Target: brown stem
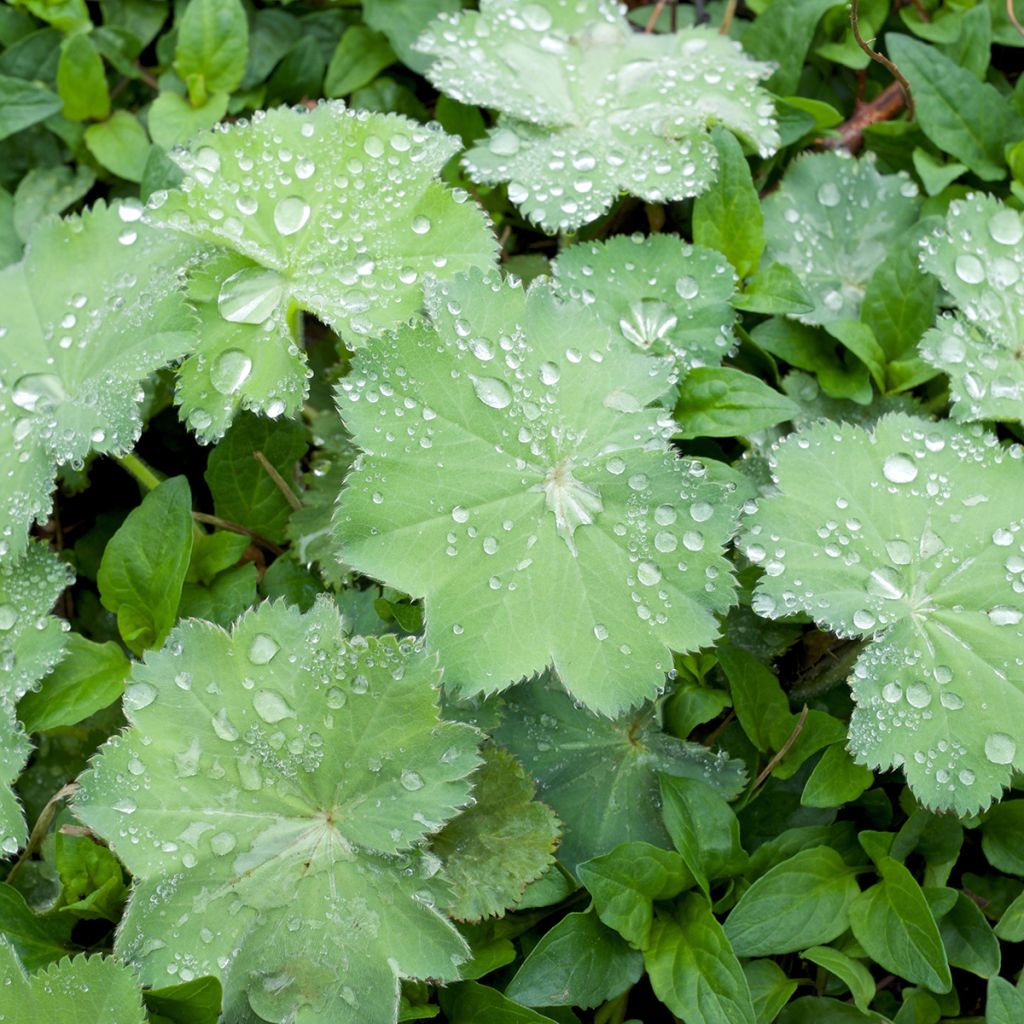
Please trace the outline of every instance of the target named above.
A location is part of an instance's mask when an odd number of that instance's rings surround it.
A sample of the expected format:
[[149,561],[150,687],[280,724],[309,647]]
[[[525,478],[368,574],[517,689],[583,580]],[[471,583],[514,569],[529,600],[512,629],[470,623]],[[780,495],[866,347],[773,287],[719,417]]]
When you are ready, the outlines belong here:
[[908,116],[911,121],[914,117],[914,103],[911,89],[908,81],[895,64],[887,57],[869,46],[860,33],[859,20],[859,0],[851,0],[850,13],[851,28],[855,39],[859,47],[873,60],[879,63],[887,69],[899,83],[904,93]]
[[722,23],[719,30],[720,34],[727,35],[730,29],[738,4],[738,0],[728,0],[724,13]]
[[254,543],[277,556],[284,554],[284,549],[255,531],[233,521],[205,513],[192,512],[193,519],[199,522],[242,535],[249,537]]
[[793,745],[804,727],[809,711],[808,707],[805,703],[799,715],[797,722],[792,731],[780,748],[773,756],[755,780],[750,791],[750,796],[763,784]]
[[1015,11],[1014,0],[1006,0],[1006,7],[1008,18],[1020,36],[1024,36],[1024,28],[1018,19]]
[[902,88],[898,82],[893,82],[870,103],[858,104],[852,116],[838,128],[838,135],[817,139],[815,145],[820,149],[846,149],[852,153],[858,152],[863,143],[863,133],[866,128],[873,124],[890,120],[903,109],[905,100]]
[[302,508],[302,503],[281,475],[260,450],[255,450],[253,455],[292,508],[297,511]]
[[143,67],[137,59],[132,63],[137,73],[138,78],[152,89],[159,92],[160,88],[158,79]]
[[645,27],[644,32],[646,34],[652,33],[667,3],[667,0],[658,0],[655,5]]
[[78,782],[71,782],[62,787],[52,796],[43,809],[32,830],[26,845],[11,868],[5,880],[10,883],[26,860],[39,848],[48,832],[60,801],[73,794],[78,788]]

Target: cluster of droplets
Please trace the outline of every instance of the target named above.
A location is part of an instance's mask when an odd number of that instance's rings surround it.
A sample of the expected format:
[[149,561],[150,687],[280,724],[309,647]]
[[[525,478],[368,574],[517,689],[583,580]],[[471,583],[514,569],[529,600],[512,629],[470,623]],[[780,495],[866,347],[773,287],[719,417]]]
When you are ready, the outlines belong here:
[[920,352],[926,361],[949,374],[956,417],[969,420],[995,419],[1020,421],[1024,396],[1024,344],[1021,340],[1024,318],[1024,222],[1018,212],[990,196],[975,195],[950,204],[945,224],[920,240],[922,267],[936,275],[956,302],[956,312],[943,314],[937,326],[923,337]]
[[706,131],[710,122],[718,122],[754,143],[764,157],[779,145],[772,102],[758,83],[772,72],[770,66],[749,60],[734,41],[702,28],[662,35],[634,33],[619,7],[595,0],[573,6],[553,0],[523,5],[494,0],[475,12],[440,16],[418,41],[415,48],[436,58],[427,73],[438,88],[465,103],[493,107],[505,115],[484,142],[468,150],[463,161],[473,179],[488,183],[508,182],[509,197],[529,218],[549,230],[573,230],[599,216],[623,189],[654,203],[700,194],[714,180],[718,159]]
[[798,317],[808,323],[816,324],[845,319],[857,319],[867,285],[894,243],[917,219],[920,206],[917,185],[903,172],[892,175],[879,174],[871,158],[855,159],[831,152],[804,156],[791,164],[780,186],[763,204],[766,250],[763,259],[776,261],[794,270],[814,304],[814,309]]

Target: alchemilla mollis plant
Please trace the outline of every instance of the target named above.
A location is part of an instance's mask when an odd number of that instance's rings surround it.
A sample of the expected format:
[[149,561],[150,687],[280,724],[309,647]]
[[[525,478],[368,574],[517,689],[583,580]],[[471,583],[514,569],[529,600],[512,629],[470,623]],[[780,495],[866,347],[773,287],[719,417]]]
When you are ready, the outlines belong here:
[[999,4],[838,5],[772,0],[751,6],[566,0],[373,0],[335,5],[194,0],[179,5],[12,2],[0,8],[0,1023],[381,1024],[433,1019],[451,1024],[848,1024],[1023,1021],[1024,838],[1024,414],[1024,133],[1016,20]]

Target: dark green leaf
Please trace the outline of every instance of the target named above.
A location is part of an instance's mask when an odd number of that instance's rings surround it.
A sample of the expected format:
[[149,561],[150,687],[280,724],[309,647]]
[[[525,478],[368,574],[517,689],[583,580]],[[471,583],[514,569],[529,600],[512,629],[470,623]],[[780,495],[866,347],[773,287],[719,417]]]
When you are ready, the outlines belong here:
[[59,96],[43,86],[6,75],[0,75],[0,140],[32,125],[44,120],[61,109],[63,102]]
[[329,97],[343,97],[371,82],[383,69],[394,63],[395,55],[386,38],[377,32],[364,26],[353,26],[345,31],[340,40],[328,66],[324,86],[324,94]]
[[754,376],[736,369],[703,367],[691,371],[680,384],[675,416],[679,429],[677,436],[683,438],[706,437],[732,437],[745,436],[794,417],[800,408],[792,401]]
[[208,95],[220,92],[230,92],[237,88],[243,78],[248,52],[248,22],[240,0],[190,0],[178,25],[175,64],[178,73],[188,86],[190,98],[195,106],[203,106]]
[[216,1024],[220,1016],[222,991],[219,979],[212,977],[204,977],[172,986],[144,991],[143,999],[153,1024]]
[[757,1024],[771,1024],[776,1018],[798,987],[798,983],[789,979],[782,970],[774,961],[766,959],[744,961],[743,968],[751,993]]
[[801,798],[801,805],[812,807],[838,807],[856,799],[874,783],[874,775],[871,770],[854,762],[843,744],[832,744],[825,752],[814,768],[805,785]]
[[496,990],[472,981],[467,981],[448,987],[439,991],[440,1002],[451,1024],[480,1024],[485,1021],[489,1024],[553,1024],[550,1018],[518,1004],[507,998]]
[[838,977],[848,988],[858,1009],[866,1013],[869,1009],[869,1005],[876,993],[876,985],[870,972],[860,961],[856,960],[839,950],[828,946],[815,946],[803,951],[801,955],[804,959],[809,960]]
[[1001,958],[999,942],[977,904],[964,893],[953,890],[928,888],[924,891],[934,913],[939,917],[933,899],[936,893],[953,892],[955,900],[954,905],[939,918],[939,931],[950,965],[961,968],[985,979],[999,973]]
[[748,280],[743,291],[732,298],[732,304],[736,309],[763,314],[799,314],[811,311],[814,306],[796,273],[784,264],[775,262],[764,268]]
[[84,136],[86,145],[101,165],[118,176],[136,183],[141,181],[149,153],[149,137],[136,116],[124,110],[118,110],[105,122],[92,125],[87,129]]
[[988,981],[985,1017],[985,1024],[1018,1024],[1024,1017],[1024,994],[1003,978],[993,977]]
[[20,892],[5,883],[0,883],[0,933],[10,941],[27,970],[33,971],[67,955],[66,945],[69,941],[73,920],[56,917],[45,918],[33,913]]
[[1005,801],[992,808],[982,824],[982,848],[989,863],[998,870],[1011,874],[1024,876],[1024,846],[1021,841],[1024,831],[1024,799]]

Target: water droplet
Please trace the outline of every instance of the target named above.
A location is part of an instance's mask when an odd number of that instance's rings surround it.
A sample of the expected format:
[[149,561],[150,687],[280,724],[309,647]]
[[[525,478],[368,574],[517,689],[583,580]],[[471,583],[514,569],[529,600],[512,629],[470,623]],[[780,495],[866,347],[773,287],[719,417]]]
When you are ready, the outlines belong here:
[[857,609],[853,615],[853,624],[859,630],[865,631],[870,630],[875,626],[876,622],[875,616],[866,609]]
[[401,784],[407,791],[416,791],[422,789],[424,785],[424,781],[421,775],[413,770],[406,769],[401,772],[400,779]]
[[894,538],[886,544],[886,552],[891,560],[895,565],[902,566],[909,565],[912,560],[913,552],[911,545],[901,538]]
[[533,31],[544,32],[551,28],[553,21],[551,12],[540,4],[534,3],[524,5],[521,14],[523,20]]
[[248,649],[248,659],[255,665],[263,665],[269,663],[276,655],[280,649],[280,645],[271,636],[258,632],[254,637]]
[[34,412],[53,407],[66,399],[67,395],[62,382],[57,375],[45,374],[25,374],[15,382],[11,395],[13,404],[29,412]]
[[451,512],[452,519],[457,523],[462,524],[468,521],[470,513],[464,506],[454,506]]
[[637,567],[637,578],[642,585],[649,586],[653,586],[662,580],[662,574],[660,568],[653,561],[641,561]]
[[948,710],[959,710],[963,708],[964,704],[964,700],[959,694],[949,691],[944,691],[940,693],[940,702],[942,706]]
[[551,386],[557,383],[560,378],[560,371],[557,365],[551,362],[546,362],[541,364],[539,371],[539,375],[542,382],[546,385]]
[[343,707],[346,702],[347,698],[344,690],[336,686],[328,689],[326,695],[326,702],[328,707],[335,710]]
[[819,203],[826,208],[832,208],[838,205],[840,201],[840,193],[838,188],[834,182],[829,181],[821,185],[817,193],[817,198]]
[[218,310],[224,319],[234,323],[263,324],[280,305],[284,292],[284,282],[275,272],[252,266],[237,272],[224,281],[218,296]]
[[414,233],[420,235],[425,235],[431,230],[432,222],[428,217],[420,215],[414,218],[411,223],[411,228]]
[[275,227],[282,236],[290,236],[301,230],[308,222],[311,212],[311,207],[303,198],[296,196],[290,196],[280,200],[275,207],[273,217]]
[[903,484],[912,482],[918,476],[918,468],[912,457],[904,453],[898,453],[887,456],[883,464],[883,475],[889,482]]
[[228,832],[220,832],[211,837],[210,844],[212,851],[219,856],[223,856],[231,852],[235,847],[237,843],[236,837]]
[[699,293],[699,284],[692,276],[683,276],[676,281],[676,290],[680,297],[686,300],[691,300],[696,298]]
[[932,702],[932,693],[928,686],[922,682],[917,682],[908,687],[906,691],[906,699],[912,706],[918,709],[924,709]]
[[708,520],[712,517],[714,510],[710,503],[701,501],[697,501],[690,508],[690,516],[693,521],[698,522],[704,522]]
[[126,711],[135,711],[144,708],[153,703],[158,692],[150,683],[141,682],[128,684],[124,692],[123,705]]
[[655,548],[662,553],[670,553],[676,549],[677,545],[677,539],[675,535],[667,531],[660,531],[655,535],[654,542]]
[[17,610],[11,605],[5,604],[0,606],[0,631],[7,631],[13,628],[19,617]]
[[226,708],[220,708],[211,719],[211,724],[214,731],[219,738],[227,742],[233,742],[238,739],[239,733],[237,729],[231,721]]
[[280,694],[272,690],[260,690],[253,696],[253,706],[259,717],[269,724],[274,724],[287,718],[295,718],[295,712]]
[[901,685],[897,682],[889,682],[882,687],[882,696],[885,701],[891,704],[899,703],[902,699],[903,695],[903,690]]
[[955,272],[962,281],[969,284],[977,284],[983,281],[985,277],[984,266],[978,258],[971,254],[960,254],[955,261]]
[[230,395],[236,392],[248,378],[253,368],[253,363],[250,357],[243,351],[236,349],[227,349],[217,357],[212,367],[210,376],[211,382],[216,390],[223,395]]
[[1006,606],[997,606],[988,611],[988,617],[993,624],[998,626],[1019,624],[1024,617],[1024,613],[1014,608]]
[[473,385],[477,398],[484,404],[494,409],[503,409],[510,405],[512,400],[512,395],[507,385],[499,379],[490,377],[473,378]]
[[868,593],[886,600],[898,600],[904,596],[905,590],[903,578],[899,571],[890,566],[882,566],[871,571],[867,586]]
[[988,225],[991,236],[996,242],[1008,245],[1016,245],[1024,236],[1024,232],[1019,215],[1014,210],[1007,208],[1002,208],[990,218]]
[[595,624],[593,631],[596,638],[600,641],[606,640],[608,638],[609,634],[608,628],[602,624]]
[[1016,752],[1016,742],[1012,737],[1004,733],[997,733],[989,734],[985,741],[984,752],[988,760],[994,764],[1007,765],[1013,762]]

